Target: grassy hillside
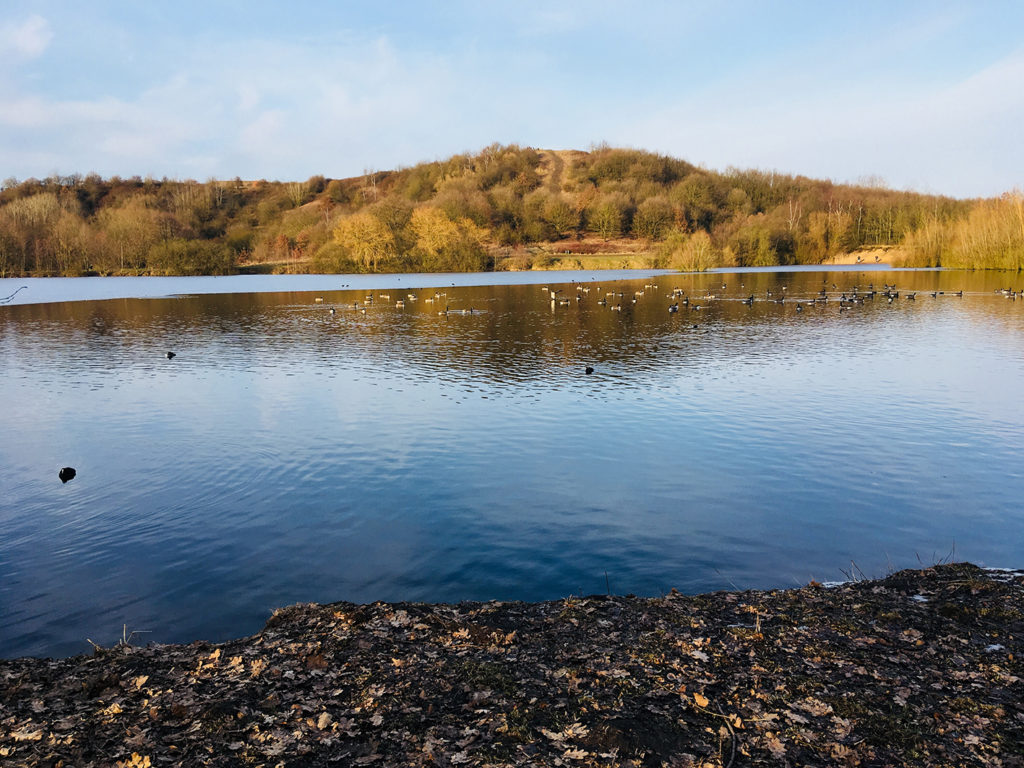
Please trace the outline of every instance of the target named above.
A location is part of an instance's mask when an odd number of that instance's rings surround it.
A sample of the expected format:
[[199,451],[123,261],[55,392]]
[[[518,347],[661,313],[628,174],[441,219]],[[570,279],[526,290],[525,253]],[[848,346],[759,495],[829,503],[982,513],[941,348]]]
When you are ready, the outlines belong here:
[[854,260],[852,255],[879,253],[906,264],[1020,268],[1024,265],[1024,206],[1019,192],[998,199],[969,201],[825,181],[756,170],[708,171],[682,160],[639,150],[598,147],[588,152],[543,150],[493,144],[480,152],[349,179],[311,178],[303,182],[154,180],[72,176],[4,183],[0,195],[0,275],[57,274],[216,274],[240,271],[458,271],[552,267],[663,266],[683,269]]

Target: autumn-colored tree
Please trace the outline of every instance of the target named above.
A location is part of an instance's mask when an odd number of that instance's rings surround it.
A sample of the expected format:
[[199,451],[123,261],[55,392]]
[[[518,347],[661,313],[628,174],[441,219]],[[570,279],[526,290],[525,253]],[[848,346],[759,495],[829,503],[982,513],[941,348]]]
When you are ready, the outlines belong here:
[[410,226],[416,237],[415,249],[425,268],[430,270],[481,269],[485,261],[486,253],[483,243],[486,232],[466,217],[453,222],[441,209],[424,205],[413,212]]
[[633,232],[638,236],[653,240],[657,240],[664,236],[673,221],[673,214],[671,205],[665,196],[660,195],[648,198],[638,205],[633,222]]
[[100,257],[106,269],[116,269],[121,272],[140,269],[145,265],[145,258],[153,244],[160,238],[159,213],[149,205],[147,198],[130,198],[122,206],[101,209],[96,218],[102,236],[107,244],[106,254]]
[[588,228],[606,240],[616,237],[622,234],[625,223],[628,201],[620,194],[610,194],[599,198],[588,213]]
[[690,234],[679,230],[675,230],[667,236],[661,249],[668,267],[682,271],[703,271],[720,266],[722,262],[722,252],[715,247],[710,235],[703,231]]
[[551,227],[558,237],[564,237],[578,228],[580,221],[580,214],[562,195],[548,196],[543,205],[542,212],[543,218]]
[[334,240],[347,251],[350,256],[367,270],[376,271],[396,257],[397,249],[394,235],[390,228],[377,217],[367,212],[360,212],[340,220],[334,231]]

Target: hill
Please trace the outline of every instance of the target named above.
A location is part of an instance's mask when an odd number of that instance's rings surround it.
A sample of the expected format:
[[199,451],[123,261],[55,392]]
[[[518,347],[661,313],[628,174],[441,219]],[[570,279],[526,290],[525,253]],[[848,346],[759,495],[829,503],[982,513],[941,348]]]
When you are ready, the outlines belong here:
[[588,152],[543,150],[494,144],[477,153],[344,179],[313,178],[297,182],[160,180],[76,175],[4,182],[0,195],[0,276],[108,274],[220,274],[241,271],[466,271],[567,266],[662,266],[690,270],[722,266],[763,266],[880,258],[918,266],[938,265],[1020,269],[1024,263],[1024,201],[1018,192],[987,200],[961,200],[869,186],[848,185],[760,170],[709,171],[679,159],[640,150],[599,146]]

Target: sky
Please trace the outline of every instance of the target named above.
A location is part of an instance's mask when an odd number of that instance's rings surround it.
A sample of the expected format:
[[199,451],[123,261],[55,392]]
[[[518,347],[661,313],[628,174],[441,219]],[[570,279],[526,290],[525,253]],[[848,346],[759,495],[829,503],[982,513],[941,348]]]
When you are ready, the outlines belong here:
[[74,173],[205,180],[212,178],[303,180],[313,175],[341,178],[439,159],[499,142],[548,149],[587,149],[599,143],[661,152],[712,169],[753,168],[962,197],[993,196],[1024,185],[1024,2],[862,2],[699,0],[615,2],[611,0],[484,2],[177,0],[173,3],[127,0],[5,0],[0,7],[0,180]]

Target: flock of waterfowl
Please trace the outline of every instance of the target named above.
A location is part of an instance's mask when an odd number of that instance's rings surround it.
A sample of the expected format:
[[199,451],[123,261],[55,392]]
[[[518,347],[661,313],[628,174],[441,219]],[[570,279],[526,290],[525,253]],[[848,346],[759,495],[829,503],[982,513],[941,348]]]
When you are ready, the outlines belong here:
[[[841,312],[879,297],[890,303],[899,299],[916,300],[917,292],[899,291],[895,285],[884,284],[882,288],[876,288],[873,283],[865,287],[857,285],[844,289],[833,283],[830,291],[827,279],[816,294],[800,297],[788,296],[788,286],[782,286],[778,294],[767,288],[762,295],[754,293],[744,295],[745,284],[740,283],[740,294],[729,295],[727,283],[722,283],[718,290],[707,290],[701,295],[691,297],[686,290],[676,287],[664,296],[670,301],[666,308],[670,314],[679,313],[681,309],[691,312],[700,312],[714,302],[737,301],[747,306],[753,306],[755,302],[768,302],[780,305],[790,304],[795,306],[797,312],[803,312],[805,308],[826,304],[830,302],[838,303]],[[600,286],[576,285],[576,302],[583,302],[590,291],[596,289],[599,295],[597,304],[619,312],[660,290],[658,284],[645,284],[642,290],[635,290],[630,297],[624,290],[601,291]],[[563,289],[554,290],[542,285],[541,290],[549,294],[552,309],[571,304],[571,300],[562,296]],[[963,290],[954,292],[934,291],[926,293],[933,298],[941,296],[963,297]],[[1024,293],[1007,289],[1002,292],[1011,299]]]
[[[365,295],[362,304],[354,301],[351,305],[345,304],[346,308],[365,314],[367,307],[383,304],[390,307],[392,297],[390,293],[379,293],[376,297],[371,293]],[[480,311],[473,307],[467,308],[452,308],[446,302],[445,309],[437,312],[438,315],[463,314],[476,314]],[[419,300],[419,295],[412,293],[408,293],[405,298],[397,298],[394,302],[394,308],[401,309],[407,307],[407,302],[411,303]],[[436,292],[431,296],[426,298],[425,302],[430,304],[447,298],[447,292]],[[323,297],[318,296],[314,298],[314,303],[324,303]],[[331,315],[336,314],[336,309],[332,307],[328,310]]]
[[[894,284],[883,284],[880,288],[871,283],[866,286],[854,285],[843,288],[824,279],[821,289],[815,293],[797,297],[790,294],[787,285],[775,291],[769,289],[759,292],[746,293],[744,283],[740,282],[739,291],[730,293],[728,283],[723,283],[714,290],[707,290],[703,294],[692,296],[684,289],[675,287],[663,296],[668,300],[667,311],[671,314],[702,311],[713,303],[735,301],[747,306],[765,302],[780,305],[792,305],[799,314],[807,309],[831,303],[838,305],[840,313],[879,299],[891,304],[898,300],[915,301],[919,294],[936,299],[943,297],[963,298],[964,291],[913,291],[901,290]],[[646,283],[641,290],[629,292],[615,285],[612,290],[604,289],[598,284],[576,283],[574,298],[571,289],[540,286],[549,299],[552,310],[574,304],[583,304],[593,292],[597,294],[597,305],[619,313],[663,291],[657,283]],[[444,309],[437,311],[438,316],[480,314],[476,308],[453,308],[448,302],[448,292],[437,291],[423,300],[427,303],[444,302]],[[389,307],[392,303],[392,294],[383,292],[378,294],[368,293],[362,301],[340,306],[365,313],[368,307],[382,304]],[[419,300],[419,296],[409,292],[404,298],[398,296],[392,305],[399,310]],[[1009,299],[1024,298],[1024,290],[1006,289],[996,290]],[[324,303],[323,297],[317,296],[313,302]],[[337,309],[330,307],[329,312],[333,316]]]

